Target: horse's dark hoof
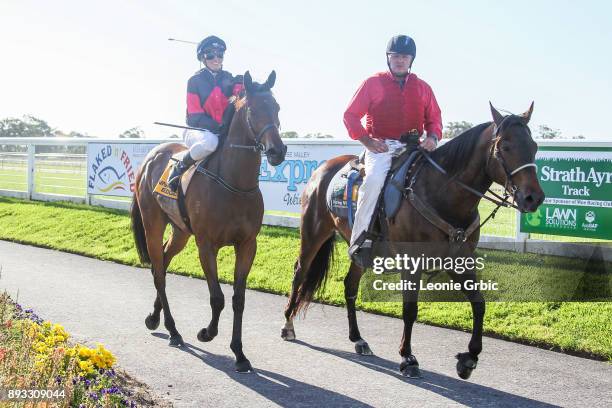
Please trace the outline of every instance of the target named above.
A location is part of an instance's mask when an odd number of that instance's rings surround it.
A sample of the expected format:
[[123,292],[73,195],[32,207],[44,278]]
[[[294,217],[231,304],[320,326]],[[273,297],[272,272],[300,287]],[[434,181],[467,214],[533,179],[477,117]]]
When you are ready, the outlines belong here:
[[177,335],[171,335],[170,337],[169,346],[174,347],[180,347],[184,346],[184,342],[181,335],[179,334],[175,334]]
[[160,318],[155,316],[151,314],[150,314],[146,317],[145,321],[145,325],[149,330],[153,330],[157,329],[160,323]]
[[237,361],[235,364],[235,368],[236,372],[242,373],[246,373],[253,372],[253,369],[248,359],[246,359],[241,361]]
[[465,380],[469,379],[471,375],[473,370],[477,367],[478,358],[473,356],[469,353],[460,353],[455,356],[458,360],[456,367],[458,376]]
[[295,330],[293,329],[282,328],[281,331],[281,338],[286,341],[292,341],[296,339],[296,337]]
[[211,335],[207,328],[202,328],[198,333],[197,335],[197,339],[202,342],[208,342],[212,341],[215,337],[216,336]]
[[410,378],[421,378],[422,376],[420,371],[418,362],[414,356],[411,355],[405,358],[404,358],[400,365],[400,371],[403,376]]
[[363,340],[358,340],[355,344],[355,349],[356,353],[360,355],[371,356],[373,355],[373,353],[367,342]]

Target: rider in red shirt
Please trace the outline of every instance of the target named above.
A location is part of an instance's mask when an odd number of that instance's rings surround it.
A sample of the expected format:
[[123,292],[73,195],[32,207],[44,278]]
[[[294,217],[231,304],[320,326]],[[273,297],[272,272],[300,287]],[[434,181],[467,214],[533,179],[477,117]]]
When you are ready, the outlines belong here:
[[[405,146],[399,139],[405,134],[416,133],[420,136],[426,134],[421,143],[421,147],[429,151],[434,150],[442,135],[442,123],[440,109],[430,86],[410,71],[416,55],[416,46],[413,39],[405,35],[397,35],[389,41],[386,52],[389,71],[376,74],[364,81],[351,100],[344,114],[344,123],[351,138],[359,141],[366,147],[365,164],[365,176],[359,191],[356,214],[351,237],[349,252],[354,261],[364,267],[371,255],[372,240],[367,233],[377,202],[391,164],[394,152]],[[361,119],[366,116],[366,126],[362,126]]]

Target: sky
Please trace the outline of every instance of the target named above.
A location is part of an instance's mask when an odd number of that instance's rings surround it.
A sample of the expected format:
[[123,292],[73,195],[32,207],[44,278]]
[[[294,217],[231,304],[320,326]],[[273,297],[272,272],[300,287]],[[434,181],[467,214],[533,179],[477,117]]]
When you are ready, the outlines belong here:
[[296,131],[300,134],[322,132],[341,138],[348,137],[341,118],[345,108],[361,82],[374,73],[386,70],[385,48],[389,38],[399,33],[414,37],[418,49],[412,71],[432,86],[442,112],[443,122],[466,121],[476,124],[491,120],[488,102],[514,113],[522,113],[535,100],[531,126],[535,133],[540,124],[561,130],[564,136],[582,135],[590,139],[607,140],[612,99],[610,79],[612,32],[612,3],[604,1],[437,1],[249,1],[106,1],[102,2],[5,0],[0,3],[0,118],[32,115],[47,121],[54,128],[108,138],[139,125],[149,138],[167,137],[176,131],[151,124],[156,121],[184,124],[186,81],[199,68],[194,45],[168,41],[169,37],[197,42],[211,33],[224,39],[228,46],[223,68],[237,75],[249,70],[255,79],[263,82],[271,70],[278,72],[274,92],[280,107],[281,131]]

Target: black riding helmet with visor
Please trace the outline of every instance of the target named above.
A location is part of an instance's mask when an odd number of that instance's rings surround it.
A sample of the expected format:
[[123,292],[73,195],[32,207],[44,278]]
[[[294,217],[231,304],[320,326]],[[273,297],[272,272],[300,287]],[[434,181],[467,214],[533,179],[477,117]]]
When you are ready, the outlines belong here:
[[226,49],[226,45],[223,40],[216,36],[208,36],[199,43],[197,47],[197,59],[200,61],[204,61],[204,59],[212,59],[216,57],[223,58],[224,53]]

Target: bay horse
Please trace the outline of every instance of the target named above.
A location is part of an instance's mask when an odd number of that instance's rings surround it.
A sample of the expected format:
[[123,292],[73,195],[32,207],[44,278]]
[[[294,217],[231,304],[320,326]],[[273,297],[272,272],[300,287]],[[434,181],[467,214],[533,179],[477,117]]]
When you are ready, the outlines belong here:
[[[439,215],[448,225],[465,230],[471,225],[477,227],[463,241],[463,255],[472,255],[479,239],[478,205],[483,195],[494,182],[506,187],[507,195],[513,197],[516,207],[523,212],[534,212],[544,200],[544,194],[539,184],[534,163],[537,145],[533,140],[528,125],[533,109],[533,102],[525,114],[503,116],[490,104],[493,121],[481,124],[463,133],[431,153],[429,162],[423,158],[418,178],[406,178],[415,181],[410,190]],[[348,243],[351,235],[347,220],[339,218],[329,211],[326,201],[326,193],[333,176],[355,156],[345,155],[328,160],[312,174],[302,196],[300,253],[294,267],[294,275],[291,292],[284,314],[286,320],[280,334],[285,341],[296,339],[293,319],[300,310],[304,310],[324,283],[329,270],[336,232]],[[430,246],[449,241],[449,234],[422,215],[405,194],[394,222],[388,224],[389,242],[426,243]],[[467,379],[475,367],[482,349],[482,336],[485,307],[484,299],[478,288],[469,290],[463,287],[467,274],[458,274],[449,272],[453,281],[462,283],[462,291],[470,302],[473,314],[473,330],[467,353],[458,354],[457,373],[462,378]],[[352,261],[344,281],[350,340],[354,343],[357,354],[371,355],[372,351],[360,333],[356,318],[355,306],[360,280],[365,270]],[[405,327],[399,350],[401,358],[400,371],[405,376],[420,377],[418,362],[411,349],[411,333],[418,311],[417,298],[407,299],[404,291],[402,316]]]
[[186,145],[175,143],[162,144],[149,152],[136,176],[136,186],[131,211],[132,227],[137,250],[143,264],[150,264],[157,295],[153,305],[153,311],[145,319],[146,328],[154,331],[160,323],[160,311],[164,312],[164,324],[170,335],[169,346],[183,346],[183,340],[175,325],[166,294],[166,271],[171,261],[185,246],[192,233],[195,237],[201,263],[210,293],[210,302],[212,313],[210,323],[197,334],[198,341],[209,342],[218,334],[218,321],[225,302],[218,278],[216,258],[220,247],[234,245],[236,259],[235,263],[232,304],[234,313],[232,337],[230,347],[236,358],[235,369],[240,372],[252,371],[251,364],[242,351],[242,324],[247,278],[256,253],[256,238],[261,228],[264,209],[263,199],[258,183],[261,156],[260,152],[264,152],[270,164],[276,166],[284,160],[287,148],[280,139],[278,114],[279,106],[271,92],[277,76],[273,70],[264,84],[254,83],[248,71],[244,75],[244,94],[234,102],[235,112],[229,126],[226,140],[211,157],[206,166],[207,174],[196,172],[185,194],[185,206],[190,225],[191,233],[184,231],[172,224],[171,236],[163,243],[164,232],[170,221],[152,194],[156,184],[173,155],[186,149]]

